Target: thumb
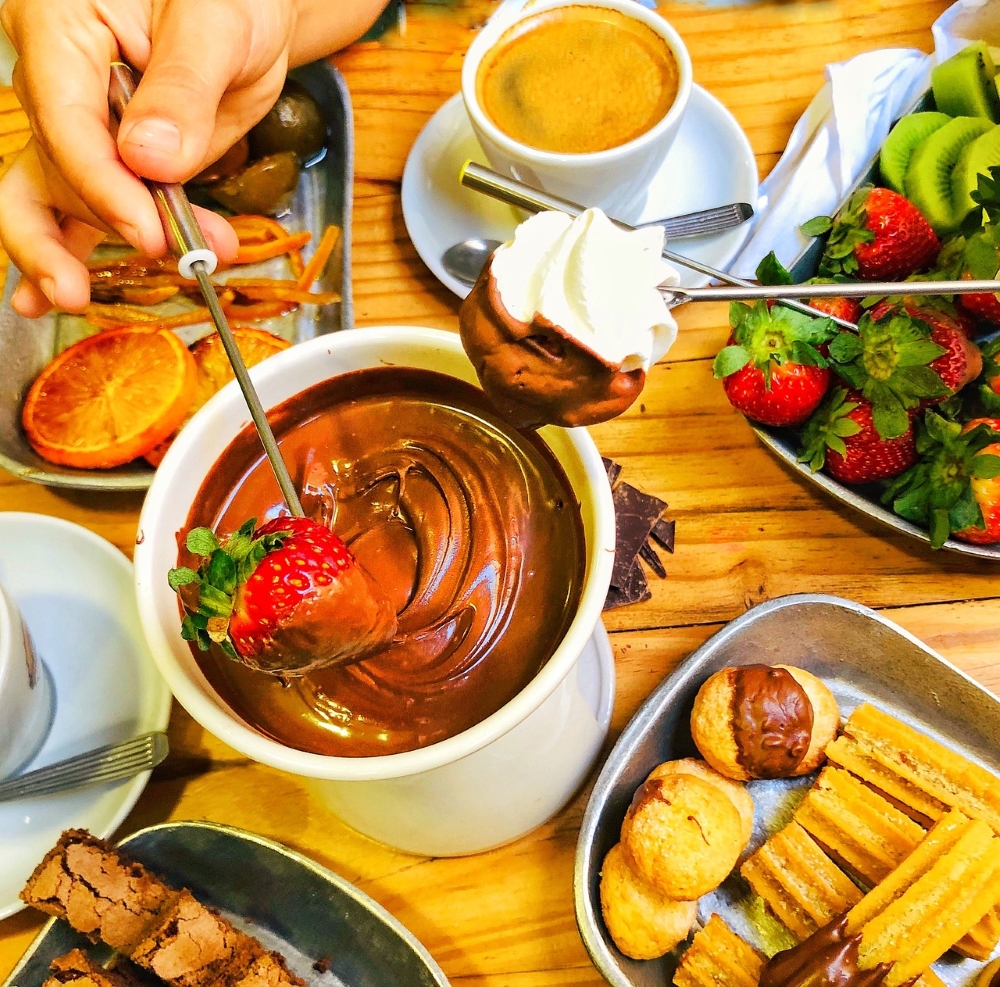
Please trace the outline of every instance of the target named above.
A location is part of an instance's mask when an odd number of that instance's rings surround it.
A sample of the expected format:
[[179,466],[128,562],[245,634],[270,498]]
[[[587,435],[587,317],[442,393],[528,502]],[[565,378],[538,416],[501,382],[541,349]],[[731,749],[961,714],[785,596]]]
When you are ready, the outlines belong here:
[[118,135],[119,152],[125,164],[140,176],[162,182],[185,182],[202,168],[212,147],[220,101],[244,69],[240,51],[242,38],[252,30],[249,24],[240,24],[239,6],[221,0],[176,0],[166,6],[162,19],[154,27],[149,63],[122,120]]

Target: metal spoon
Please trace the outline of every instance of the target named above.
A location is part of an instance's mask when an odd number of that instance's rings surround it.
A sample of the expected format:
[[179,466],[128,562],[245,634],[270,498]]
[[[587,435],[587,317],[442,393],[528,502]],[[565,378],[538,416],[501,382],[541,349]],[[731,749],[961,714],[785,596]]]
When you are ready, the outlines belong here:
[[[731,203],[722,206],[641,224],[635,228],[662,226],[669,239],[677,239],[721,232],[740,225],[753,215],[753,207],[746,203]],[[473,286],[490,255],[500,245],[501,241],[487,238],[473,238],[452,245],[442,253],[442,264],[449,275],[467,286]]]

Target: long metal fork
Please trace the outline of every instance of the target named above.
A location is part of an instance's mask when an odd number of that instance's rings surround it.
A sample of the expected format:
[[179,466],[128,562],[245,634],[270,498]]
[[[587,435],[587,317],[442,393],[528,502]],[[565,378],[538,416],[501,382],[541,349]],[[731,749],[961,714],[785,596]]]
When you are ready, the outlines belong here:
[[151,769],[163,761],[169,750],[166,733],[158,731],[144,734],[121,743],[104,746],[7,780],[0,783],[0,802],[4,802],[74,790],[121,780]]
[[686,238],[711,234],[727,230],[738,226],[754,215],[754,209],[749,203],[737,202],[721,206],[654,221],[638,224],[635,228],[643,228],[655,226],[662,226],[668,239]]

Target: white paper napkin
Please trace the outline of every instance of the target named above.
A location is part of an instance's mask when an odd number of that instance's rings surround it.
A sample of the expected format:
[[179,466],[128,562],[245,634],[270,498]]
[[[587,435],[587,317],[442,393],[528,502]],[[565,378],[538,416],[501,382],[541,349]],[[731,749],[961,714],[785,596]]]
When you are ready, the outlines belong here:
[[802,223],[817,215],[830,215],[868,168],[896,119],[905,114],[929,87],[931,66],[963,48],[971,40],[983,39],[992,44],[1000,44],[1000,0],[957,0],[932,26],[936,52],[930,56],[914,49],[885,49],[869,52],[826,68],[827,81],[795,126],[782,157],[761,187],[750,238],[730,268],[735,275],[752,278],[759,261],[772,249],[783,263],[790,263],[809,242],[797,229]]

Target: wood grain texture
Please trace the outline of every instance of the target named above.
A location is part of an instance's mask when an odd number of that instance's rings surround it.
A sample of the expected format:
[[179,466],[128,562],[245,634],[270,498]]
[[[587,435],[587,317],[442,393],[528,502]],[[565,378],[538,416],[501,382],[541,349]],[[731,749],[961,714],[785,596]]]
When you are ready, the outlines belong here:
[[[641,402],[622,418],[592,431],[602,452],[623,462],[626,479],[668,501],[678,523],[676,555],[666,558],[668,579],[652,579],[649,603],[608,614],[619,682],[609,746],[649,692],[691,651],[752,604],[789,592],[832,591],[878,608],[994,691],[1000,690],[1000,578],[996,569],[930,550],[886,532],[802,483],[761,448],[711,376],[710,360],[727,336],[725,307],[705,304],[679,311],[681,334],[668,359],[653,370]],[[171,751],[121,832],[168,819],[212,819],[259,832],[301,850],[355,883],[394,913],[426,944],[454,983],[470,987],[570,987],[601,984],[576,932],[571,893],[573,854],[587,788],[551,822],[507,848],[461,860],[429,859],[398,853],[353,833],[320,806],[305,781],[253,763],[209,735],[176,705],[170,722]],[[407,5],[406,29],[381,42],[358,45],[336,57],[353,93],[357,134],[353,269],[357,324],[402,323],[456,329],[458,302],[425,269],[407,238],[399,201],[399,182],[408,149],[430,115],[457,90],[462,54],[493,5],[486,0]],[[660,6],[691,47],[696,79],[729,106],[750,136],[762,175],[776,162],[795,121],[823,82],[823,66],[879,46],[931,47],[930,24],[947,6],[946,0],[789,0],[732,8],[673,1]],[[141,498],[48,491],[0,473],[0,509],[37,511],[65,517],[92,528],[131,555]],[[41,917],[26,911],[0,924],[0,977],[6,976],[41,924]]]

